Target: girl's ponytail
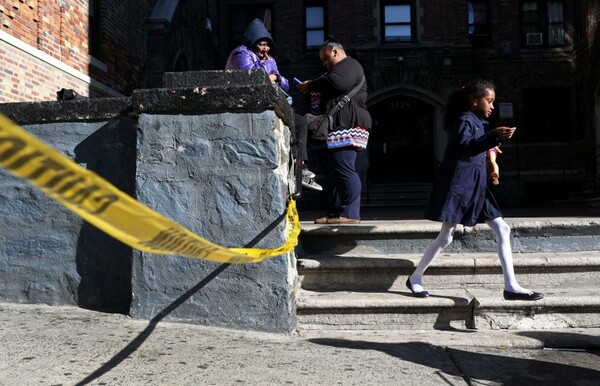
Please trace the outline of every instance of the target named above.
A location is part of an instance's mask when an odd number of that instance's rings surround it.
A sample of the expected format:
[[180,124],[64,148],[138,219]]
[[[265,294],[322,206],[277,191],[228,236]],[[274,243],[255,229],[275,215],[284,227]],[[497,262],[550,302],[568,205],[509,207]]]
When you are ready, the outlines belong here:
[[456,123],[458,119],[464,112],[468,110],[468,96],[466,86],[461,86],[460,88],[449,96],[448,101],[446,107],[446,112],[445,116],[444,127],[446,130],[450,130]]
[[466,85],[462,86],[449,97],[446,107],[446,112],[444,126],[445,130],[450,130],[456,123],[462,114],[470,109],[469,104],[469,97],[472,96],[476,98],[480,98],[486,96],[489,90],[495,90],[494,84],[490,81],[477,79],[470,82]]

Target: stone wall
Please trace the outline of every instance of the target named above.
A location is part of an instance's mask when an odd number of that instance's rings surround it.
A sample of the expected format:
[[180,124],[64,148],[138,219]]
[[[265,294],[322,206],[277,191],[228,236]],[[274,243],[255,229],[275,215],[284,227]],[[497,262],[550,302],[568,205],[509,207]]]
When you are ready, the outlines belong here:
[[[5,169],[0,169],[0,235],[0,300],[15,302],[78,305],[87,308],[120,312],[127,312],[131,298],[131,249],[94,228],[26,182],[13,177]],[[66,102],[0,104],[0,112],[21,124],[25,129],[84,167],[97,173],[128,194],[134,194],[136,120],[120,115],[130,102],[128,98],[116,99],[86,100]]]
[[[289,119],[291,111],[283,96],[261,72],[217,72],[166,74],[164,83],[170,88],[137,90],[131,99],[89,99],[69,101],[1,105],[0,111],[80,164],[96,172],[144,204],[211,241],[227,247],[247,247],[274,248],[284,243],[285,213],[289,187]],[[32,303],[77,304],[83,307],[129,313],[136,318],[178,321],[265,331],[289,331],[294,325],[293,291],[296,274],[293,254],[278,256],[257,264],[229,265],[175,256],[152,255],[133,250],[92,227],[29,185],[0,170],[0,207],[2,244],[0,248],[0,300]]]

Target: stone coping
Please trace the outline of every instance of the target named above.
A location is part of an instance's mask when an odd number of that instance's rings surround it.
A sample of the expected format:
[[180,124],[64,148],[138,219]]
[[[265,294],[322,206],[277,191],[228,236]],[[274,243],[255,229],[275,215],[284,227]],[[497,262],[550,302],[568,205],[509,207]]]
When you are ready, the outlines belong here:
[[133,110],[137,113],[165,114],[170,113],[193,113],[197,112],[208,113],[230,112],[255,110],[257,111],[274,110],[277,115],[288,126],[292,126],[292,109],[280,90],[270,85],[228,87],[204,87],[167,89],[163,88],[139,90],[135,91],[132,98]]
[[247,86],[270,85],[272,84],[264,70],[217,70],[215,71],[196,71],[174,72],[167,72],[163,74],[163,82],[164,88],[170,89],[179,88],[212,87],[232,87]]
[[134,91],[133,100],[134,110],[138,112],[152,112],[175,111],[181,112],[206,111],[226,111],[230,110],[273,109],[286,125],[292,126],[293,110],[287,101],[285,93],[278,87],[273,85],[264,70],[216,70],[208,71],[166,72],[163,76],[163,89],[147,89]]
[[274,110],[278,117],[288,126],[293,127],[293,110],[287,101],[285,93],[270,82],[264,71],[227,71],[207,71],[172,73],[166,73],[164,77],[167,88],[143,89],[134,91],[132,97],[110,98],[89,98],[81,97],[72,100],[56,101],[4,103],[0,105],[0,113],[21,125],[56,122],[96,121],[143,113],[167,114],[190,113],[220,113],[225,112]]
[[131,98],[127,97],[119,98],[82,98],[70,100],[58,101],[8,103],[0,104],[0,113],[12,120],[21,125],[43,123],[85,121],[106,120],[124,115],[130,112],[131,106]]

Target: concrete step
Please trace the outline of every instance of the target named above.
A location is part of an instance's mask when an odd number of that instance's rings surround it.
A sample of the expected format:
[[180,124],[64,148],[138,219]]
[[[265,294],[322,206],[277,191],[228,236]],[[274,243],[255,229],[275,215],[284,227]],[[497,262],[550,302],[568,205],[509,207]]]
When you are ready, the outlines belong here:
[[[384,254],[403,253],[422,253],[437,235],[440,229],[440,223],[424,220],[399,220],[397,221],[364,221],[359,224],[338,226],[332,225],[317,225],[303,220],[298,255],[303,256],[321,254],[342,255],[351,251],[359,250],[364,252]],[[512,230],[511,235],[514,253],[541,252],[600,251],[600,217],[582,217],[578,218],[506,218]],[[459,226],[454,235],[454,242],[447,248],[446,252],[496,252],[496,235],[484,224],[479,224],[472,228]]]
[[414,298],[408,290],[377,292],[340,291],[326,292],[317,292],[300,289],[297,300],[298,328],[306,330],[312,329],[359,330],[387,330],[392,329],[415,330],[430,329],[441,330],[464,329],[544,329],[567,328],[600,328],[600,291],[597,287],[587,288],[540,288],[546,295],[544,299],[533,302],[503,300],[501,287],[493,289],[483,288],[465,287],[432,291],[431,297],[424,299]]
[[[369,291],[404,290],[406,279],[421,258],[421,254],[367,254],[347,253],[343,255],[321,255],[298,258],[298,269],[301,287],[313,291]],[[546,287],[593,286],[600,283],[600,251],[578,251],[572,252],[515,253],[513,257],[516,274],[521,284],[531,288]],[[442,253],[427,271],[425,278],[427,289],[450,289],[468,286],[484,287],[493,286],[500,286],[504,283],[499,259],[495,253]]]
[[536,302],[507,302],[502,299],[503,278],[496,252],[496,239],[492,231],[484,224],[471,228],[459,226],[454,236],[454,241],[426,272],[426,287],[433,295],[427,299],[416,299],[405,287],[405,281],[424,251],[439,232],[440,224],[424,220],[366,221],[356,225],[334,226],[303,223],[298,254],[299,290],[297,296],[298,323],[302,329],[450,329],[457,328],[496,329],[600,327],[600,217],[559,217],[554,218],[509,218],[516,275],[523,286],[544,292],[547,298]]

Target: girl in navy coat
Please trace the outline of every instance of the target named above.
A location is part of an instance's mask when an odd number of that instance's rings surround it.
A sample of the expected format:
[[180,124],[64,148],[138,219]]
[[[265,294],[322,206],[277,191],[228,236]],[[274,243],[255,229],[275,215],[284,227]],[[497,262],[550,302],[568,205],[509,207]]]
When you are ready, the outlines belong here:
[[450,96],[446,117],[446,127],[451,129],[443,161],[439,169],[425,217],[430,220],[442,222],[442,228],[438,236],[428,248],[414,271],[407,280],[406,285],[416,297],[429,297],[429,292],[424,289],[422,277],[425,271],[444,248],[451,243],[457,224],[471,227],[480,222],[485,222],[496,234],[499,254],[505,281],[503,295],[506,300],[538,300],[544,297],[542,293],[531,291],[520,286],[515,278],[510,240],[510,228],[505,221],[492,194],[487,187],[486,151],[500,144],[500,140],[511,138],[516,128],[500,127],[486,132],[484,128],[494,108],[495,88],[490,81],[477,80]]

